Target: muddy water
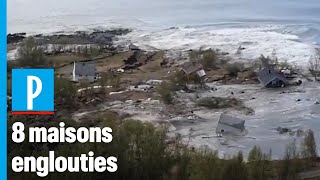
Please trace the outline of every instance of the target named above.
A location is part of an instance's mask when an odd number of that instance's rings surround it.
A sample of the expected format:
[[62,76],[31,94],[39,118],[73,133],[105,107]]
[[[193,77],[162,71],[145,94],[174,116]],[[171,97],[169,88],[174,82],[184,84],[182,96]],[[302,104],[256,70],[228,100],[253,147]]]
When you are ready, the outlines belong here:
[[[318,145],[320,145],[320,106],[314,103],[320,99],[320,85],[313,83],[307,82],[302,85],[303,86],[277,89],[262,89],[260,85],[225,85],[207,84],[210,86],[217,89],[216,91],[206,91],[194,93],[187,93],[179,92],[178,96],[182,102],[179,106],[181,110],[180,115],[169,113],[162,103],[157,100],[146,99],[138,103],[129,100],[125,102],[118,101],[104,104],[94,111],[90,112],[80,112],[75,114],[74,118],[78,119],[87,114],[99,111],[111,110],[132,115],[129,119],[134,119],[157,124],[165,122],[170,124],[169,132],[169,136],[173,136],[177,134],[181,134],[184,142],[190,146],[199,147],[208,147],[214,150],[218,150],[221,157],[231,155],[239,151],[243,151],[245,156],[252,149],[254,145],[258,145],[267,153],[272,149],[273,158],[278,158],[282,157],[286,145],[295,140],[299,145],[302,138],[296,135],[284,134],[280,134],[276,129],[279,127],[292,129],[292,131],[313,129]],[[197,97],[209,97],[213,96],[228,97],[234,97],[243,100],[246,106],[251,108],[255,111],[254,115],[246,115],[244,111],[232,109],[212,110],[197,107],[193,101]],[[222,112],[224,112],[246,120],[246,135],[241,137],[225,137],[217,138],[215,132],[219,117]]]
[[[218,150],[221,156],[226,156],[242,150],[246,155],[254,145],[258,145],[267,153],[271,148],[274,159],[282,157],[286,145],[295,140],[299,146],[301,138],[295,135],[285,134],[279,134],[276,127],[290,128],[292,131],[312,129],[315,133],[317,143],[320,144],[320,105],[315,105],[315,103],[320,97],[320,89],[319,84],[307,83],[302,86],[273,90],[271,89],[263,89],[258,85],[235,85],[215,86],[218,90],[214,92],[205,92],[197,94],[201,97],[210,96],[235,97],[244,100],[245,104],[255,110],[255,114],[247,116],[242,113],[231,109],[218,111],[200,110],[196,111],[195,114],[207,120],[199,122],[195,121],[194,124],[186,123],[178,123],[177,130],[173,133],[182,133],[185,142],[192,146],[201,147],[206,146],[213,149]],[[241,118],[246,120],[247,135],[243,137],[229,137],[217,138],[215,135],[215,129],[217,125],[218,119],[221,112],[227,112]],[[232,91],[235,95],[230,95]]]

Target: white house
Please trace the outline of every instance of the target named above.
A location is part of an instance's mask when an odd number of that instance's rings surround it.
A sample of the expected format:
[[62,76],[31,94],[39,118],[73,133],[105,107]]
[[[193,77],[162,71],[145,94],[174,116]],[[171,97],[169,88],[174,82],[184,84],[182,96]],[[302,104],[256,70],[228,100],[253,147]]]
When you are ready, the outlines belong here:
[[98,77],[97,74],[96,67],[95,63],[89,62],[74,62],[72,77],[72,81],[77,82],[84,81],[93,82],[97,81]]

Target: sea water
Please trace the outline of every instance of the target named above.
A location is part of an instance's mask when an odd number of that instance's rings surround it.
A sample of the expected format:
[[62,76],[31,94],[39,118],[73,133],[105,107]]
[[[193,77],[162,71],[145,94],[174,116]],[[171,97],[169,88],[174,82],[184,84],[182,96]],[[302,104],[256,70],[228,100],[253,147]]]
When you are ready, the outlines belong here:
[[218,48],[229,53],[235,53],[240,45],[246,49],[241,53],[244,59],[254,59],[263,54],[267,56],[276,50],[277,57],[281,60],[303,65],[315,54],[315,49],[320,42],[320,2],[316,0],[307,0],[303,1],[297,0],[209,0],[121,0],[67,0],[63,1],[49,0],[9,0],[8,5],[8,33],[25,32],[29,34],[64,32],[73,32],[79,30],[89,30],[116,27],[130,28],[135,31],[121,39],[125,42],[129,41],[146,49],[171,49],[184,50],[205,47]]

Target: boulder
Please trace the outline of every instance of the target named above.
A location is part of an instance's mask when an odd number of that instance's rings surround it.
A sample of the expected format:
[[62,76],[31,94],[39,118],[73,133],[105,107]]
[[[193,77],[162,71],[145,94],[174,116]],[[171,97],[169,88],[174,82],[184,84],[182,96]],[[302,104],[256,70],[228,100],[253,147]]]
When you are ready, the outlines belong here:
[[20,42],[26,37],[26,33],[17,33],[13,34],[8,34],[7,37],[7,44],[16,43]]
[[208,78],[208,82],[211,82],[223,80],[225,77],[224,75],[214,75]]
[[281,134],[289,133],[293,131],[292,130],[288,128],[278,127],[276,130]]

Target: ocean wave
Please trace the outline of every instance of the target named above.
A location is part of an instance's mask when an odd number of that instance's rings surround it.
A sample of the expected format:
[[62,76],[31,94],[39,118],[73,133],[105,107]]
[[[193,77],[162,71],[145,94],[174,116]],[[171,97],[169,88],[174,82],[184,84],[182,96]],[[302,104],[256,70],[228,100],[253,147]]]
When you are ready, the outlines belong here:
[[312,42],[315,44],[320,45],[320,29],[312,28],[305,28],[304,31],[301,32],[297,34],[300,38],[301,39],[305,41]]
[[123,41],[127,42],[129,41],[143,48],[159,49],[166,50],[182,50],[197,49],[201,47],[213,48],[220,49],[234,56],[240,44],[244,49],[241,54],[241,58],[246,59],[256,59],[262,54],[270,57],[275,50],[276,54],[280,61],[286,61],[302,65],[306,64],[314,53],[315,48],[313,44],[302,42],[300,36],[285,30],[285,26],[274,25],[265,25],[263,26],[249,27],[244,26],[239,27],[210,28],[206,27],[178,27],[149,32],[147,31],[135,31],[121,38],[119,42]]

